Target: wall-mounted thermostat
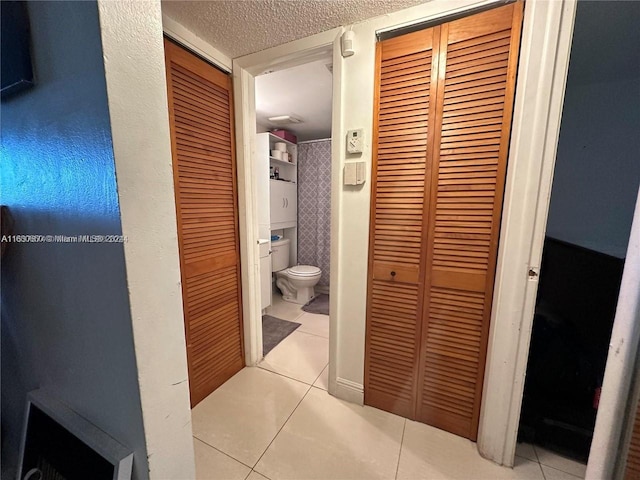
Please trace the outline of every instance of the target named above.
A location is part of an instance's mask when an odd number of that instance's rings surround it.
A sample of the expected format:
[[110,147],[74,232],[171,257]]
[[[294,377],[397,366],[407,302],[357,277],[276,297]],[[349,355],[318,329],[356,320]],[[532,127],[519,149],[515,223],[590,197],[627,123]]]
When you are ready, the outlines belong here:
[[364,138],[364,129],[356,129],[354,130],[349,130],[347,133],[347,153],[352,154],[361,153],[363,152]]

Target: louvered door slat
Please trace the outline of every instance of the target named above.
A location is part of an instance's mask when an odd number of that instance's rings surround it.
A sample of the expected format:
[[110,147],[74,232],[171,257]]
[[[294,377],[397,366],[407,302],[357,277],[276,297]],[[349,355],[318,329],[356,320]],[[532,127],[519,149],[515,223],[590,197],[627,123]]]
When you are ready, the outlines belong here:
[[237,203],[237,195],[232,128],[233,124],[230,77],[165,39],[168,92],[172,142],[181,269],[191,404],[195,405],[244,366],[241,303]]
[[427,250],[423,333],[420,367],[420,386],[417,416],[419,420],[475,440],[480,406],[502,202],[520,30],[522,4],[512,4],[443,25],[440,43],[440,77],[436,108],[441,114],[437,120],[433,160],[432,191],[428,235],[431,239]]
[[430,118],[429,113],[430,105],[435,98],[433,64],[436,58],[432,48],[434,28],[390,40],[378,45],[377,106],[376,121],[379,126],[374,137],[374,169],[369,264],[370,268],[365,375],[365,400],[368,404],[406,416],[414,417],[417,386],[417,365],[419,349],[422,291],[419,271],[424,259],[424,240],[421,233],[424,228],[425,177],[427,170],[427,148]]
[[495,265],[522,11],[520,2],[379,43],[377,53],[377,76],[372,195],[365,384],[365,403],[426,422],[472,439],[476,437]]

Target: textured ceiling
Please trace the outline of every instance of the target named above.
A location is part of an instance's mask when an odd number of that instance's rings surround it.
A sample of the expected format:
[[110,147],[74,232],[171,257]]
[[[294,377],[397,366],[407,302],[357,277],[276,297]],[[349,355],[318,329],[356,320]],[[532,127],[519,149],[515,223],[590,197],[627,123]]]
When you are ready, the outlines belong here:
[[[331,59],[327,58],[287,69],[256,77],[255,85],[256,107],[256,119],[258,124],[269,129],[278,127],[292,131],[301,141],[331,137],[332,89],[332,75],[326,65],[331,65]],[[282,115],[291,115],[301,119],[302,123],[283,125],[270,123],[268,118]]]
[[245,0],[177,1],[163,0],[162,5],[163,13],[175,20],[228,56],[234,58],[309,36],[340,26],[355,23],[370,18],[399,10],[425,2],[425,0]]

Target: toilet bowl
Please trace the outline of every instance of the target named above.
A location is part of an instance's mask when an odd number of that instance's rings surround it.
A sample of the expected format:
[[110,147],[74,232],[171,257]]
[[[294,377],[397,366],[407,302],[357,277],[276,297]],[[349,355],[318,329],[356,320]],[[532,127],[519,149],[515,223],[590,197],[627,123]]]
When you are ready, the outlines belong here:
[[315,266],[303,265],[299,265],[276,272],[276,285],[282,292],[283,300],[298,304],[305,304],[315,297],[315,292],[314,287],[319,282],[321,275],[321,269]]
[[272,250],[272,271],[276,277],[276,284],[282,293],[283,300],[298,304],[305,304],[315,297],[315,292],[314,287],[319,282],[321,275],[321,269],[317,267],[308,265],[300,265],[289,267],[290,241],[288,238],[271,242]]

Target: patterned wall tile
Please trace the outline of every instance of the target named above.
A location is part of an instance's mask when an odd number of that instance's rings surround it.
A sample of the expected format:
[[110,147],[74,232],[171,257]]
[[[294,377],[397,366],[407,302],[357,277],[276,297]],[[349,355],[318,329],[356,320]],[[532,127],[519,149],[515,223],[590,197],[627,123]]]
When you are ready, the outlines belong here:
[[330,230],[331,220],[330,216],[331,188],[331,140],[299,144],[298,149],[298,263],[317,266],[323,270],[319,285],[329,286],[330,250]]

